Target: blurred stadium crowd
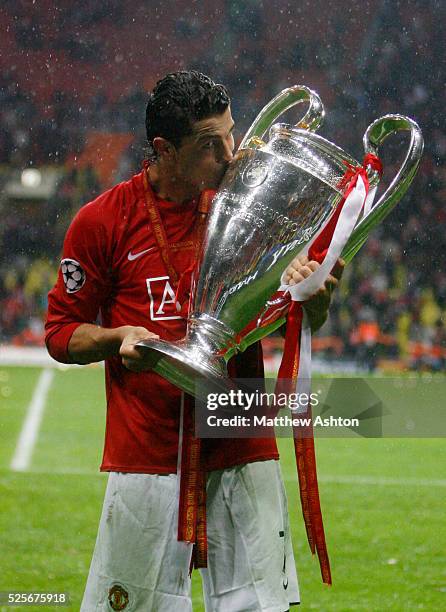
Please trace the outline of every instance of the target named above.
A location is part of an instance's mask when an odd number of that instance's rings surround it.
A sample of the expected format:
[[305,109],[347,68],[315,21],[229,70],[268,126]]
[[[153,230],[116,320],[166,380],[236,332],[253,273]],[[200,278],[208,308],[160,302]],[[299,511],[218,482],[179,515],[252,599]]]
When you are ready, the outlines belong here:
[[[231,92],[239,139],[262,106],[282,88],[299,82],[311,86],[321,95],[327,111],[326,125],[320,132],[361,160],[361,137],[370,121],[388,112],[399,112],[416,118],[424,133],[426,148],[418,176],[402,202],[347,268],[342,284],[336,295],[328,322],[315,339],[315,348],[328,360],[352,359],[371,369],[389,362],[400,367],[442,369],[446,360],[446,268],[445,263],[446,127],[442,119],[445,103],[443,41],[436,31],[446,15],[446,5],[438,0],[419,0],[405,3],[377,0],[350,6],[343,15],[337,3],[314,2],[300,7],[286,0],[270,3],[259,0],[214,0],[204,3],[166,0],[147,3],[111,0],[102,3],[86,0],[82,3],[60,2],[54,11],[47,0],[32,4],[6,0],[0,10],[3,34],[0,43],[0,183],[3,188],[11,171],[56,166],[59,173],[56,188],[46,201],[17,202],[3,194],[0,200],[0,341],[26,345],[42,343],[42,327],[47,293],[54,281],[66,226],[78,208],[106,188],[138,170],[144,155],[144,116],[146,93],[165,72],[185,68],[199,68],[225,84]],[[387,183],[396,172],[408,140],[383,147]]]

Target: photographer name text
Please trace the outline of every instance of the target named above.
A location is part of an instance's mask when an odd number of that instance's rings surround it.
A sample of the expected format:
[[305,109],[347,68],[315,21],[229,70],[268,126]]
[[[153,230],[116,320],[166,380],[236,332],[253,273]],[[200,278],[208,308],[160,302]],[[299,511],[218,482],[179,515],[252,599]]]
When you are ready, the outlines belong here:
[[206,420],[208,427],[312,427],[359,427],[359,419],[355,418],[333,417],[335,416],[326,417],[316,416],[314,419],[310,417],[291,417],[287,415],[278,415],[274,417],[260,416],[254,415],[253,417],[247,416],[235,415],[231,417],[218,417],[215,415],[209,415]]

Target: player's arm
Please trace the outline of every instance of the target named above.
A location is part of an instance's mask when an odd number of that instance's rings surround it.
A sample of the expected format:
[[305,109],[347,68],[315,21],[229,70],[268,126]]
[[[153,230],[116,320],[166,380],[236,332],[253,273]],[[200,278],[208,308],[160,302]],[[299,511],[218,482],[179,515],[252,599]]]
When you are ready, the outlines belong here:
[[[323,325],[327,318],[333,289],[337,286],[342,275],[345,263],[342,259],[339,259],[334,268],[321,288],[303,304],[308,317],[312,331],[315,332]],[[294,285],[302,281],[313,273],[321,265],[313,260],[310,261],[306,255],[300,255],[293,260],[286,270],[284,278],[284,282],[290,285]]]
[[142,355],[134,345],[141,340],[152,338],[157,338],[159,337],[143,327],[129,326],[123,326],[115,328],[105,328],[96,325],[85,323],[77,327],[74,331],[69,341],[68,348],[68,354],[72,363],[84,364],[101,361],[110,357],[120,354],[125,365],[128,360],[138,361]]
[[125,366],[127,359],[132,364],[134,360],[138,361],[139,354],[134,345],[141,339],[157,337],[143,327],[125,326],[114,328],[105,328],[96,324],[99,311],[107,304],[113,289],[113,283],[110,275],[111,263],[110,230],[104,222],[107,216],[101,206],[101,202],[96,202],[81,209],[70,226],[65,239],[62,259],[56,284],[48,296],[48,311],[45,329],[46,333],[45,340],[50,355],[59,362],[83,364],[99,361],[120,354]]

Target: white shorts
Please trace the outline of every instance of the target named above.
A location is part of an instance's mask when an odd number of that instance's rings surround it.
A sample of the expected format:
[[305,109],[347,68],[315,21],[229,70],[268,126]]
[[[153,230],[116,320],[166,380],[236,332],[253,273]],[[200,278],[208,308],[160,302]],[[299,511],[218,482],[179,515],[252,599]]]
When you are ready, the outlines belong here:
[[[285,491],[278,461],[271,460],[252,463],[209,473],[207,483],[208,568],[201,570],[206,612],[284,612],[300,600],[289,526]],[[189,567],[192,545],[177,541],[178,500],[176,474],[161,475],[110,473],[99,530],[82,605],[81,612],[124,610],[128,612],[191,612]]]

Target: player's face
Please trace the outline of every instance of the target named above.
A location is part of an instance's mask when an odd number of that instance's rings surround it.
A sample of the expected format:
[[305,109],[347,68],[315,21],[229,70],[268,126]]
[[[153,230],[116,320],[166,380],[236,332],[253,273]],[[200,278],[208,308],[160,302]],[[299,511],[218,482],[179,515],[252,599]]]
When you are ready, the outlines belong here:
[[233,157],[234,142],[233,133],[234,123],[229,106],[222,114],[213,116],[197,122],[193,125],[193,134],[183,139],[181,145],[177,150],[176,166],[175,170],[178,178],[190,185],[192,190],[200,192],[205,189],[216,189],[219,185],[229,163]]

